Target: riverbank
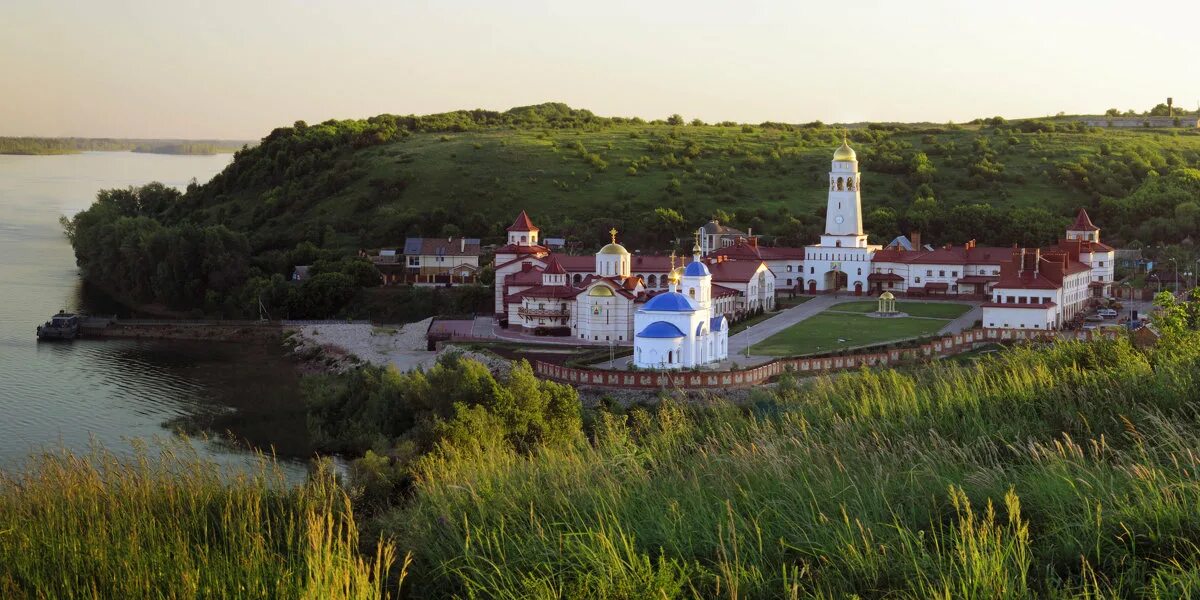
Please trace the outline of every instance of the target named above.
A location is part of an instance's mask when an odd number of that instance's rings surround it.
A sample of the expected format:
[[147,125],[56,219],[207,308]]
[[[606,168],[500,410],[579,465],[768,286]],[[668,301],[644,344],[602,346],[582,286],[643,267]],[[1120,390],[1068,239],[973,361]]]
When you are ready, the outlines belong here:
[[233,342],[279,343],[282,338],[283,326],[278,322],[224,321],[126,320],[89,318],[81,327],[81,336],[95,338],[144,339]]

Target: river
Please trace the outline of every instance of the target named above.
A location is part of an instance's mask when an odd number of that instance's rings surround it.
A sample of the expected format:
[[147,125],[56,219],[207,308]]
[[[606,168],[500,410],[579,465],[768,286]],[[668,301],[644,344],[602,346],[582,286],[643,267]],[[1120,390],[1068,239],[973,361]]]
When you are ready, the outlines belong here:
[[193,178],[204,183],[228,164],[232,155],[184,156],[113,152],[90,152],[63,156],[0,156],[0,470],[18,469],[34,451],[61,448],[84,451],[94,442],[119,453],[129,453],[134,440],[170,439],[176,430],[224,432],[222,438],[192,439],[202,455],[230,465],[245,464],[250,458],[246,447],[278,452],[289,475],[303,474],[303,457],[311,453],[298,396],[298,377],[281,349],[233,343],[111,340],[35,341],[35,327],[58,310],[112,312],[111,304],[82,286],[71,249],[57,220],[88,207],[98,190],[157,181],[183,189]]

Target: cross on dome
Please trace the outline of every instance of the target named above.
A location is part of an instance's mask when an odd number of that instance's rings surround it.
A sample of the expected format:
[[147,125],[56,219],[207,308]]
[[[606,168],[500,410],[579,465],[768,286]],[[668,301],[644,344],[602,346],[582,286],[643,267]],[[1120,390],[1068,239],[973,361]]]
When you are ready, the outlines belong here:
[[613,228],[609,231],[611,238],[611,243],[616,243],[616,237],[618,232],[619,231],[614,228]]

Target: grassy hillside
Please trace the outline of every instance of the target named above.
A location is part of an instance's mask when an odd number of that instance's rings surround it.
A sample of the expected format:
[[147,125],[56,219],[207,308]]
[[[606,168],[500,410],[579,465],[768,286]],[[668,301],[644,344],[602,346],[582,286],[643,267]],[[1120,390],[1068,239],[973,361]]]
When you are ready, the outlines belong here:
[[[261,236],[261,246],[286,245],[299,233],[313,241],[352,246],[396,243],[407,234],[467,233],[496,239],[518,210],[524,207],[549,232],[577,237],[583,244],[600,243],[614,224],[637,246],[656,249],[714,215],[789,243],[807,243],[820,232],[830,156],[840,141],[840,130],[826,127],[712,126],[618,123],[570,128],[517,127],[456,132],[415,132],[365,147],[347,143],[301,159],[302,171],[271,158],[271,169],[284,175],[272,182],[214,183],[221,193],[207,194],[200,206],[209,220],[222,219]],[[1081,205],[1102,213],[1101,199],[1126,197],[1152,173],[1165,174],[1174,168],[1200,165],[1200,135],[1170,131],[1035,131],[1054,123],[1027,125],[986,126],[852,130],[850,136],[865,174],[864,203],[868,228],[881,240],[920,226],[930,241],[965,241],[964,235],[998,243],[1044,240],[1060,230]],[[964,227],[937,216],[974,203],[999,209],[998,222],[1015,210],[1046,210],[1053,223],[1029,233],[1028,221],[1017,227]],[[322,239],[328,227],[336,233],[335,239]],[[656,207],[679,213],[664,217]]]
[[[183,196],[166,198],[156,188],[149,203],[132,197],[76,218],[76,254],[90,279],[109,248],[139,246],[159,226],[173,234],[183,227],[227,229],[208,233],[225,240],[220,251],[245,247],[244,271],[221,273],[219,287],[201,285],[178,294],[151,293],[151,284],[133,292],[125,279],[110,277],[110,286],[142,302],[149,296],[171,305],[171,295],[211,308],[237,292],[231,282],[285,275],[319,250],[334,258],[367,247],[399,245],[406,236],[471,235],[498,242],[519,209],[528,210],[547,235],[566,236],[585,251],[607,241],[607,231],[615,225],[631,250],[667,250],[711,217],[765,236],[767,244],[810,244],[822,231],[829,162],[844,130],[819,124],[704,125],[598,117],[587,111],[550,103],[503,112],[465,111],[420,117],[381,116],[276,129],[256,146],[238,152],[232,164],[207,184],[190,187]],[[875,124],[848,130],[864,173],[864,225],[877,243],[918,228],[931,243],[1038,244],[1054,242],[1080,206],[1087,207],[1109,241],[1170,245],[1195,233],[1200,219],[1200,133],[1172,130],[1107,131],[1062,120],[1005,121],[994,117],[966,126],[915,126]],[[90,247],[88,229],[113,225],[119,242]],[[145,256],[148,273],[159,273],[160,254]],[[242,297],[231,304],[236,312],[258,304]],[[185,271],[184,275],[199,282],[210,275]],[[219,264],[202,254],[192,264]],[[117,228],[117,219],[144,220]]]

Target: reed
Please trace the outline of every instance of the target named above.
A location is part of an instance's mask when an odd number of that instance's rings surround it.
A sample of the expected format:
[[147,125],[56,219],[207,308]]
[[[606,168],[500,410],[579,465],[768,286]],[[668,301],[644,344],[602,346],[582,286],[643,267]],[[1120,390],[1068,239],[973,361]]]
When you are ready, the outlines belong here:
[[423,597],[524,598],[811,598],[896,596],[910,598],[1177,597],[1197,594],[1200,524],[1200,342],[1191,336],[1168,349],[1143,353],[1123,341],[1015,349],[975,365],[940,363],[921,369],[868,371],[758,392],[748,408],[713,401],[705,409],[665,402],[653,409],[595,415],[590,443],[519,453],[504,447],[441,448],[416,463],[414,499],[374,523],[414,553],[412,586]]
[[327,468],[320,468],[303,486],[292,486],[265,456],[247,471],[231,472],[198,457],[189,445],[180,442],[154,450],[140,443],[131,459],[97,448],[83,455],[61,450],[37,456],[19,475],[0,475],[0,598],[302,598],[368,599],[389,597],[388,573],[397,559],[394,545],[380,541],[361,556],[357,529],[349,501]]

